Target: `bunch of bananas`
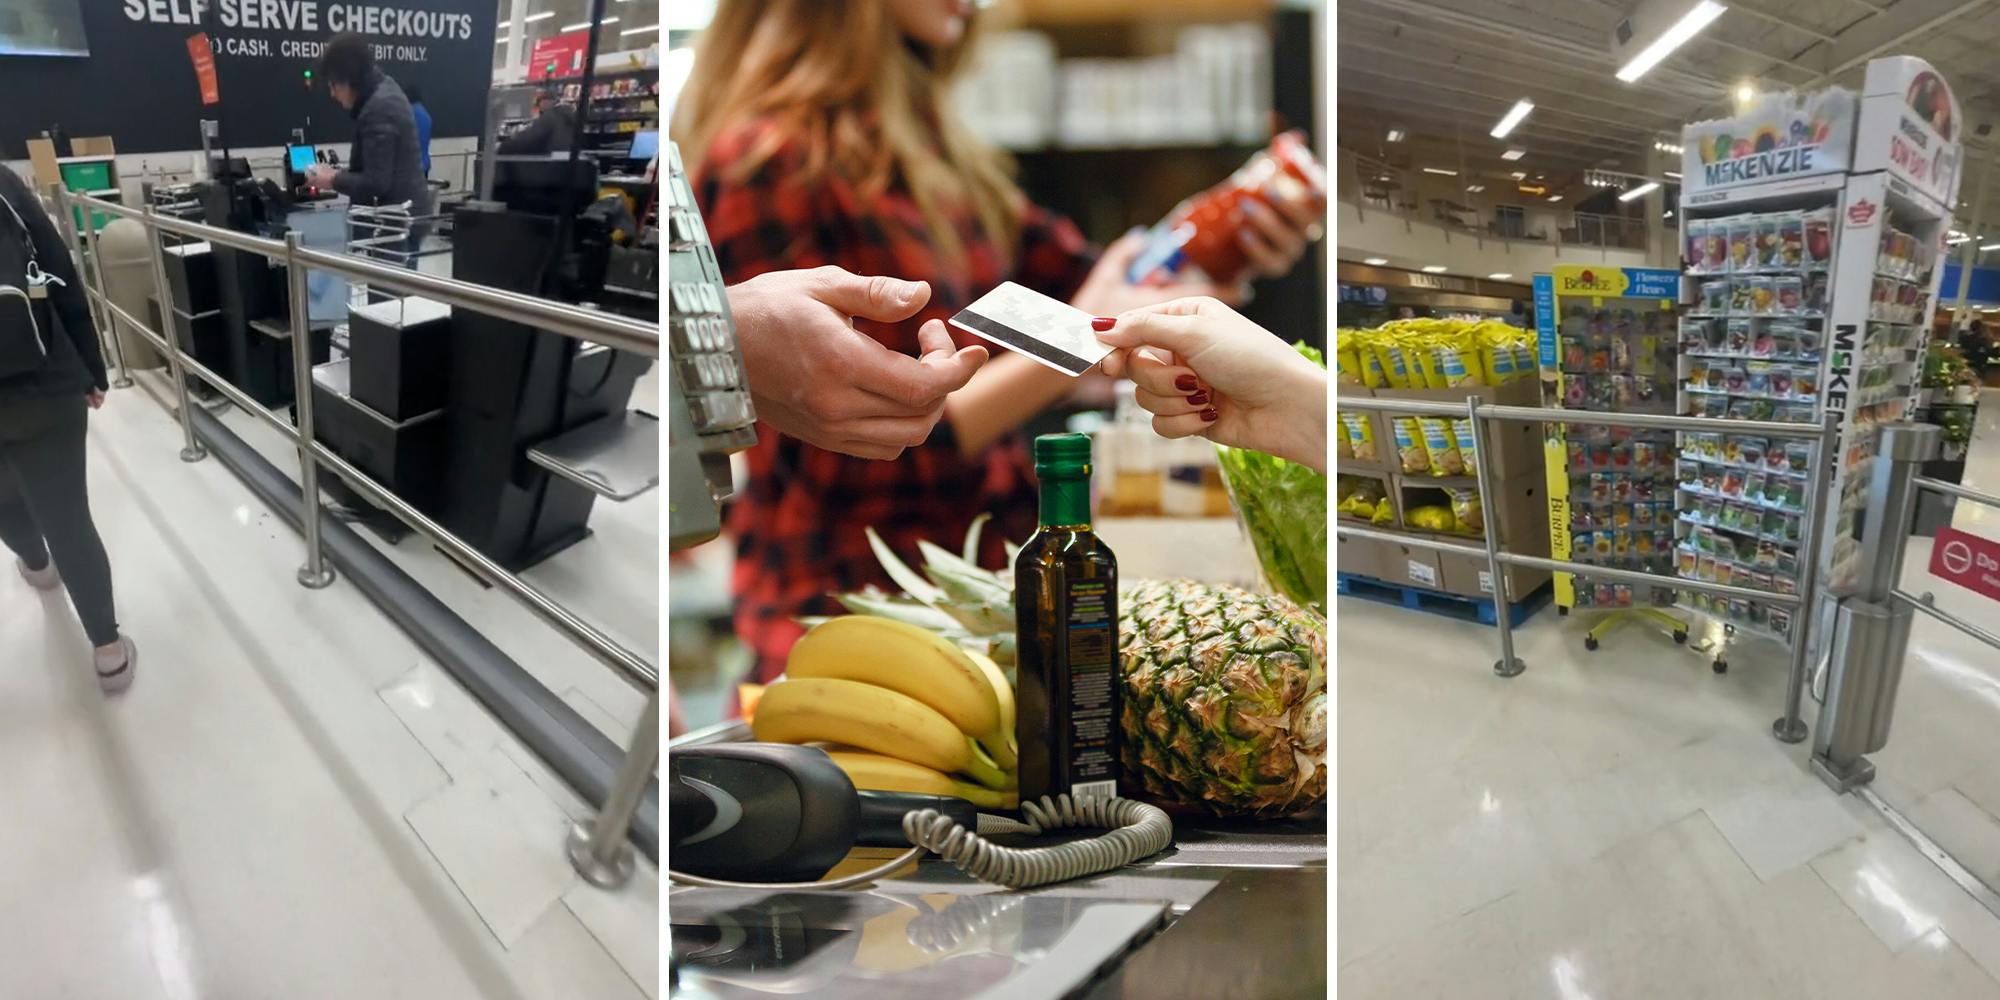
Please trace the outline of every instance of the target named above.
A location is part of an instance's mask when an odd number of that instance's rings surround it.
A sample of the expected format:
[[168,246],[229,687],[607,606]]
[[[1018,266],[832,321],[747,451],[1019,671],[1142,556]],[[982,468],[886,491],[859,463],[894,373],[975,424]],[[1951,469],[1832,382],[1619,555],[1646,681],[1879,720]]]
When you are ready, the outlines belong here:
[[752,735],[759,741],[821,745],[860,789],[927,793],[962,798],[983,809],[1014,809],[1018,790],[1014,692],[999,668],[989,659],[917,626],[875,616],[853,615],[829,619],[814,626],[790,651],[785,678],[764,689],[752,715]]

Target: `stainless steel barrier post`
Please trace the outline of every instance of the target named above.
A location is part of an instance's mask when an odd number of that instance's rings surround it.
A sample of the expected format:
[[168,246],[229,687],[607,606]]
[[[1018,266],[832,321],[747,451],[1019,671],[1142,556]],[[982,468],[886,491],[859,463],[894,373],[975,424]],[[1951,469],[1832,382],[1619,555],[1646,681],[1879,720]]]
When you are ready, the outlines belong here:
[[659,753],[658,733],[660,696],[657,688],[652,691],[629,746],[623,767],[617,776],[600,813],[591,823],[574,823],[567,842],[567,852],[575,870],[592,885],[611,890],[627,883],[635,867],[634,853],[628,838],[632,818],[654,773]]
[[[88,284],[87,263],[81,249],[73,206],[68,189],[59,183],[50,185],[50,195],[55,203],[60,235],[73,262],[79,280]],[[95,298],[86,293],[85,298],[89,315],[99,341],[101,356],[109,361],[114,358],[114,350],[110,342],[115,340],[115,334]],[[116,362],[122,370],[122,362]]]
[[1511,618],[1511,598],[1507,584],[1506,567],[1500,559],[1500,548],[1495,521],[1486,515],[1486,504],[1499,496],[1493,483],[1489,459],[1494,453],[1489,450],[1484,421],[1480,413],[1481,397],[1475,396],[1468,399],[1466,407],[1474,440],[1475,462],[1475,476],[1482,501],[1483,532],[1494,598],[1501,657],[1494,665],[1494,671],[1499,677],[1510,678],[1524,672],[1525,664],[1515,656]]
[[1799,592],[1804,598],[1791,618],[1791,659],[1787,682],[1783,715],[1772,723],[1773,736],[1783,743],[1800,743],[1809,734],[1802,717],[1804,694],[1809,667],[1812,638],[1816,633],[1813,614],[1818,602],[1815,589],[1820,558],[1817,547],[1821,541],[1833,497],[1829,496],[1834,465],[1838,459],[1838,420],[1828,415],[1817,449],[1818,460],[1809,497],[1811,505],[1803,538],[1810,540],[1800,571]]
[[294,405],[301,479],[302,521],[307,559],[296,575],[299,583],[309,589],[322,589],[333,583],[333,570],[325,563],[321,536],[321,501],[318,485],[318,464],[310,444],[315,440],[312,384],[311,339],[307,269],[297,256],[302,240],[298,232],[288,232],[285,238],[294,380]]
[[88,247],[87,272],[81,276],[87,285],[95,288],[97,295],[88,296],[94,306],[99,306],[104,316],[104,336],[111,346],[112,356],[117,372],[111,383],[113,388],[129,388],[134,384],[123,348],[123,339],[119,335],[116,316],[111,315],[96,227],[87,223],[84,227],[84,238]]
[[207,457],[207,452],[195,436],[178,327],[173,321],[171,305],[172,297],[164,266],[161,234],[154,206],[150,202],[143,207],[142,217],[146,231],[163,335],[168,347],[168,360],[177,398],[178,414],[184,433],[184,446],[179,455],[184,462],[197,462]]
[[1914,481],[1922,463],[1936,456],[1940,448],[1941,427],[1901,422],[1882,425],[1868,491],[1868,509],[1863,527],[1859,589],[1838,604],[1825,702],[1821,709],[1811,764],[1813,771],[1836,790],[1845,791],[1873,780],[1874,766],[1862,756],[1885,747],[1893,714],[1914,611],[1908,604],[1894,599],[1920,490]]

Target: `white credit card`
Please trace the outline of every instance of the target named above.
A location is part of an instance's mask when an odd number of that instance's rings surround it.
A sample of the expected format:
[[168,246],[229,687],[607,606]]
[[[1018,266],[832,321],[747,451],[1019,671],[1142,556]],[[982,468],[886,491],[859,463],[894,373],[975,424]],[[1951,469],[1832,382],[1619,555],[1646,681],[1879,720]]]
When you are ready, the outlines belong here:
[[951,318],[950,324],[1071,376],[1081,376],[1115,349],[1099,341],[1091,328],[1091,314],[1012,282],[1004,282]]

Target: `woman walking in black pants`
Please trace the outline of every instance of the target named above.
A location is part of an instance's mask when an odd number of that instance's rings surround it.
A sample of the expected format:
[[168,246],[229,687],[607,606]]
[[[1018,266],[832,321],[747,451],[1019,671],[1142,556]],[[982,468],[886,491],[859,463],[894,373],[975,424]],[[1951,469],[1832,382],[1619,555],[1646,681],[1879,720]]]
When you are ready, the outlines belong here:
[[136,665],[136,648],[118,629],[108,559],[90,513],[86,483],[86,408],[101,407],[107,386],[105,365],[79,278],[64,243],[37,198],[14,171],[0,165],[0,539],[17,556],[20,573],[35,588],[49,591],[64,583],[94,650],[94,664],[99,684],[109,694],[130,686]]

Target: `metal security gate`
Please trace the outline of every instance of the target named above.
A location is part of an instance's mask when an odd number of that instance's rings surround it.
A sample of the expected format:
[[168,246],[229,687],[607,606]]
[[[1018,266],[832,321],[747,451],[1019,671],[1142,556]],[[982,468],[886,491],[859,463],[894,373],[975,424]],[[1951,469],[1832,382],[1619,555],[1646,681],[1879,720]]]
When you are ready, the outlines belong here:
[[[1869,521],[1864,527],[1862,571],[1853,592],[1837,595],[1833,636],[1811,762],[1814,772],[1836,790],[1853,792],[1874,806],[1940,868],[1989,908],[2000,914],[2000,782],[1987,781],[1982,754],[2000,762],[2000,633],[1992,624],[2000,614],[1981,618],[1986,598],[2000,603],[2000,541],[1948,526],[1939,530],[1922,583],[1905,584],[1906,560],[1919,501],[1927,491],[1961,507],[1972,503],[2000,513],[2000,496],[1919,475],[1920,468],[1939,454],[1941,429],[1933,424],[1884,424],[1868,494]],[[1901,696],[1915,694],[1915,716],[1891,730]],[[1949,631],[1927,630],[1924,643],[1912,645],[1919,616],[1944,625]],[[1876,789],[1877,765],[1868,755],[1888,761],[1885,787]],[[1967,615],[1941,607],[1939,592]]]

